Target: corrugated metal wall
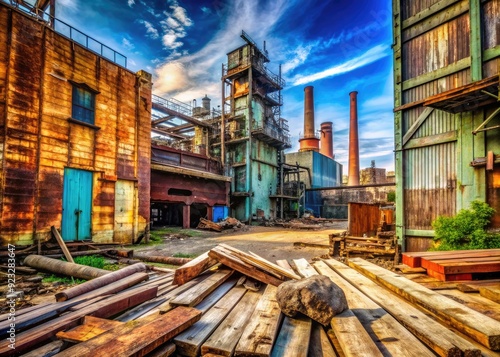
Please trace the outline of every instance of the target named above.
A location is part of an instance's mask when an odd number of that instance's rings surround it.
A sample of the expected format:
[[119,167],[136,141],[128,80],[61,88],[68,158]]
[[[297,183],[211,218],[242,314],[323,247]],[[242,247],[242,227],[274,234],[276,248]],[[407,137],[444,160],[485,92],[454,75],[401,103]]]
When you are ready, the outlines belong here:
[[[492,133],[472,135],[471,131],[485,119],[492,107],[484,107],[479,110],[452,114],[439,109],[431,110],[423,105],[424,100],[434,95],[498,74],[500,50],[500,1],[459,0],[455,1],[421,0],[394,0],[395,108],[396,159],[397,185],[397,210],[405,214],[398,215],[398,236],[409,249],[423,250],[428,247],[432,236],[432,222],[438,215],[454,215],[461,208],[466,208],[474,198],[486,200],[484,169],[473,168],[468,164],[476,157],[484,157],[487,150],[499,150],[498,129],[492,138]],[[478,78],[477,61],[471,54],[479,47],[483,61]],[[478,28],[481,28],[482,41],[476,41]],[[414,123],[423,123],[415,131]],[[479,21],[474,15],[479,11]]]

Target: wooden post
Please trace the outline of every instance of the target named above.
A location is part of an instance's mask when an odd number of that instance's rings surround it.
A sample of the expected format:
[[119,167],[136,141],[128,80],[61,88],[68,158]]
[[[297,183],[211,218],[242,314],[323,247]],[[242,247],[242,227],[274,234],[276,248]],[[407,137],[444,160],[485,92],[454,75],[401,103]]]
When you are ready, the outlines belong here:
[[213,206],[207,206],[207,219],[211,221],[213,221]]
[[185,229],[190,228],[190,205],[187,205],[183,206],[183,228]]
[[74,261],[62,237],[58,231],[54,226],[51,226],[51,230],[58,243],[59,244],[64,255],[68,262],[73,263],[74,263]]

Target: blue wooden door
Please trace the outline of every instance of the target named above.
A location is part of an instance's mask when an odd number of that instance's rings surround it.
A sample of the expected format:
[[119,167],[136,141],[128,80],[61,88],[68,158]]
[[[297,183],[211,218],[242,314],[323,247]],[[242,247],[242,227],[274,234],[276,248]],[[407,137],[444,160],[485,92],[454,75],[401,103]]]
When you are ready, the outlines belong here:
[[78,169],[65,168],[64,175],[63,205],[62,220],[62,226],[61,231],[64,241],[87,240],[91,239],[91,209],[92,187],[92,172]]

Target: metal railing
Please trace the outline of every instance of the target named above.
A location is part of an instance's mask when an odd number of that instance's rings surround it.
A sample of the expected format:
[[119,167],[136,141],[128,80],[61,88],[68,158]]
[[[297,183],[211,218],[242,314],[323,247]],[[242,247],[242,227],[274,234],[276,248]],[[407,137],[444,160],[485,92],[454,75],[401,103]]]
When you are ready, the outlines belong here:
[[167,99],[153,94],[152,97],[152,102],[166,108],[177,112],[188,116],[191,116],[193,111],[193,107],[189,104],[180,101],[173,98]]
[[0,0],[1,1],[8,4],[13,7],[20,10],[45,22],[59,34],[84,47],[98,55],[111,61],[120,66],[127,68],[127,57],[95,39],[85,34],[72,26],[29,4],[24,1]]

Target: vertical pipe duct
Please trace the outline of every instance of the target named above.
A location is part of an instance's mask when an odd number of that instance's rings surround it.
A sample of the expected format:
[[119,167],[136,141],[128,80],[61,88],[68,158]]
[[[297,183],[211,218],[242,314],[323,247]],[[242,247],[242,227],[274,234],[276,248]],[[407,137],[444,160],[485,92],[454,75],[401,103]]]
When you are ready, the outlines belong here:
[[317,138],[315,134],[314,119],[314,105],[313,90],[313,86],[308,86],[304,88],[304,136],[299,139],[300,147],[299,151],[319,151],[319,138]]
[[332,127],[333,123],[331,122],[325,122],[321,123],[321,138],[320,153],[324,155],[333,159],[334,158],[333,153],[333,136]]
[[360,171],[359,162],[359,149],[358,126],[357,101],[357,91],[354,91],[349,94],[350,96],[350,120],[349,143],[349,161],[348,182],[348,186],[356,186],[360,184],[359,169]]

